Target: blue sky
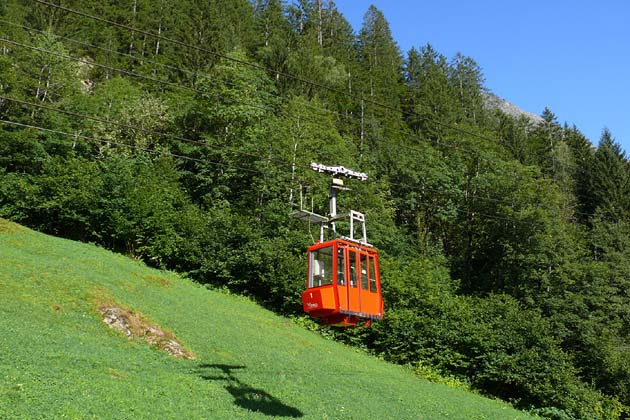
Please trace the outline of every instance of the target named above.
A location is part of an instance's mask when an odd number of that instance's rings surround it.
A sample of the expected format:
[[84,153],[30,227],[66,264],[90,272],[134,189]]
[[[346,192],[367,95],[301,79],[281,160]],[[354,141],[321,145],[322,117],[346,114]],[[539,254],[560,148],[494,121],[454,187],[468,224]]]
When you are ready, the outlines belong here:
[[483,70],[488,89],[526,111],[539,114],[548,106],[556,115],[560,123],[574,124],[596,145],[605,126],[625,149],[630,152],[630,0],[546,0],[512,1],[508,0],[444,1],[396,0],[336,0],[335,5],[358,32],[370,3],[382,11],[390,25],[393,36],[404,54],[413,46],[418,47],[430,43],[449,59],[459,52],[474,59]]

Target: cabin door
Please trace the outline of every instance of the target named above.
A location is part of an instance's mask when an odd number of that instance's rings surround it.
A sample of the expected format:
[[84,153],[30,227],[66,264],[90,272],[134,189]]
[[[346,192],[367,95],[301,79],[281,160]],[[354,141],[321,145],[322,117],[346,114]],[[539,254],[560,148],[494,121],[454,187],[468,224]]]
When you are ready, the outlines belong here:
[[347,286],[348,294],[348,311],[354,313],[361,313],[360,284],[361,280],[360,259],[360,254],[353,249],[347,249],[348,261],[348,288]]
[[[365,269],[367,268],[365,276],[362,278],[361,303],[363,313],[377,316],[381,315],[381,300],[380,291],[378,286],[379,282],[378,265],[375,255],[366,255],[362,255],[362,262],[361,267],[363,275]],[[368,264],[363,264],[365,260]]]
[[339,307],[340,311],[349,311],[348,270],[348,251],[346,247],[337,245],[336,248],[336,274],[337,288]]

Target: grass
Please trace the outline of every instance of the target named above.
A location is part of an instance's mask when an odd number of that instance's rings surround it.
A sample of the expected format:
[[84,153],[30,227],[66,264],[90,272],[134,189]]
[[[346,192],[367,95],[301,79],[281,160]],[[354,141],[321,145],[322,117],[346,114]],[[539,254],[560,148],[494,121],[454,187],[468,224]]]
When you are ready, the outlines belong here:
[[[506,404],[418,378],[404,368],[391,365],[345,346],[325,339],[263,309],[246,299],[205,289],[175,275],[151,269],[138,262],[93,246],[46,236],[0,219],[0,419],[249,419],[277,417],[323,419],[518,419],[530,417]],[[160,326],[183,343],[196,359],[175,358],[140,339],[131,339],[104,324],[99,308],[105,302],[135,311],[144,320]]]

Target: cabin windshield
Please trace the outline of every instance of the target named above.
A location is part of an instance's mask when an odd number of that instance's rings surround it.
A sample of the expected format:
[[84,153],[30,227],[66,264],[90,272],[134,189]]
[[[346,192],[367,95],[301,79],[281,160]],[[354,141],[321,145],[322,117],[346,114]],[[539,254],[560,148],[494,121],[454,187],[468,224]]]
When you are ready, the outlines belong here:
[[311,251],[310,256],[309,288],[332,284],[333,272],[333,247],[326,247],[317,250]]

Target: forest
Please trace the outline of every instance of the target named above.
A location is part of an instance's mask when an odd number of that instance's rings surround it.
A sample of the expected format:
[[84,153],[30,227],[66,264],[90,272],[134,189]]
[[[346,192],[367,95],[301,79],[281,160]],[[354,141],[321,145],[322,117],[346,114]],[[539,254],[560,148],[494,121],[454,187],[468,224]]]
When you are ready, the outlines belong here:
[[[374,6],[367,7],[361,29],[356,33],[331,0],[121,0],[4,0],[0,5],[0,216],[57,236],[96,244],[165,269],[180,272],[199,283],[241,294],[322,334],[416,371],[420,375],[511,402],[514,406],[551,419],[614,419],[630,417],[630,163],[614,135],[604,128],[596,147],[573,125],[561,123],[550,109],[542,110],[542,123],[485,106],[487,88],[480,65],[462,53],[447,58],[428,43],[403,53],[395,43],[385,16]],[[309,169],[310,162],[343,166],[369,174],[368,182],[346,181],[352,191],[339,196],[338,207],[366,213],[369,240],[379,250],[386,318],[369,328],[338,330],[319,327],[303,315],[300,297],[306,274],[306,249],[318,235],[318,229],[288,216],[301,206],[325,215],[330,179]]]

